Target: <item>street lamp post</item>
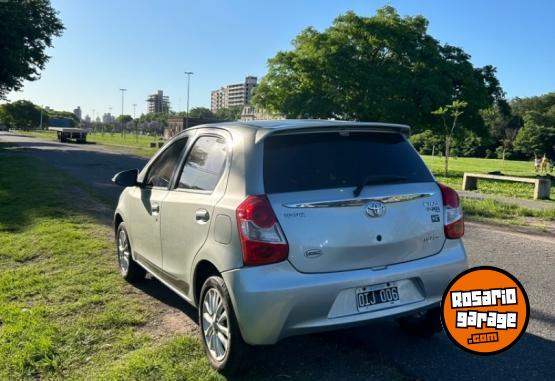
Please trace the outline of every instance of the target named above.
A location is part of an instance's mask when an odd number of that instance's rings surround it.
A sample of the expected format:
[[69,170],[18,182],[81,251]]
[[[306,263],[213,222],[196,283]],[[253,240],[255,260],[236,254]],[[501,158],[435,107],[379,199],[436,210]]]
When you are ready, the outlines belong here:
[[122,98],[121,99],[121,130],[122,138],[124,135],[124,125],[123,121],[124,107],[124,92],[128,89],[122,88],[120,88]]
[[188,128],[189,122],[189,103],[190,83],[190,76],[195,73],[191,72],[185,72],[185,73],[187,76],[187,92],[186,111],[186,115],[185,128]]
[[138,125],[136,119],[136,106],[138,105],[134,103],[133,106],[133,120],[135,127],[136,142],[137,140],[138,142]]
[[115,121],[111,113],[113,108],[112,106],[109,106],[109,115],[110,131],[110,135],[113,136],[115,123],[114,123]]

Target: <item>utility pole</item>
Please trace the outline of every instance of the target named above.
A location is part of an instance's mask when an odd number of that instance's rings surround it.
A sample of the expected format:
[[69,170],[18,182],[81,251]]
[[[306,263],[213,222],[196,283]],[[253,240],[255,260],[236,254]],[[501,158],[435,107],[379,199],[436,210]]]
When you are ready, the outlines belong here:
[[111,136],[113,136],[113,132],[114,126],[112,126],[113,121],[113,117],[111,113],[113,108],[112,106],[109,106],[109,118],[110,128],[110,132]]
[[189,103],[190,83],[190,76],[195,73],[191,72],[185,72],[185,73],[187,76],[187,92],[186,111],[186,115],[185,128],[188,128],[189,122]]
[[121,99],[121,130],[122,138],[124,135],[124,125],[123,121],[124,105],[124,92],[128,89],[122,88],[118,89],[121,91],[122,98]]
[[136,120],[136,108],[137,104],[134,103],[133,106],[133,120],[135,127],[136,142],[137,140],[138,142],[138,124]]

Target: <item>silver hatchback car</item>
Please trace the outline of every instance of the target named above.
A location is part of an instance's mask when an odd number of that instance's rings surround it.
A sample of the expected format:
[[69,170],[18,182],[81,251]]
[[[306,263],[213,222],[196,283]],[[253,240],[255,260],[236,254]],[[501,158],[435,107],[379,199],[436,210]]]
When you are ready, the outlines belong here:
[[141,280],[147,271],[198,309],[202,338],[210,362],[221,373],[232,373],[240,369],[250,346],[273,344],[289,336],[350,326],[384,318],[396,318],[402,327],[416,334],[432,334],[441,330],[439,306],[443,291],[451,279],[467,267],[467,259],[461,238],[465,230],[458,193],[436,181],[408,140],[410,129],[404,125],[316,120],[281,120],[274,121],[237,122],[199,126],[185,130],[165,145],[142,170],[125,171],[114,176],[115,183],[126,187],[119,199],[114,221],[119,269],[126,280],[133,282]]

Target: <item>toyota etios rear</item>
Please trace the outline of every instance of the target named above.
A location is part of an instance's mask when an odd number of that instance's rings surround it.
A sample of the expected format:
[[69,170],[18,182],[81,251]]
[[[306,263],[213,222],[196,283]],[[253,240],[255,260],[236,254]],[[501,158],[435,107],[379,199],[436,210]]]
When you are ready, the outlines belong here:
[[453,277],[468,266],[461,238],[465,228],[456,191],[437,183],[407,139],[409,127],[401,125],[328,121],[285,120],[243,123],[237,122],[191,128],[174,138],[139,172],[127,171],[114,176],[114,182],[127,186],[120,198],[115,217],[120,272],[129,281],[142,279],[146,270],[199,309],[199,325],[208,357],[212,365],[221,372],[231,372],[241,367],[248,345],[272,344],[287,336],[354,325],[381,318],[397,318],[402,327],[419,334],[430,334],[440,330],[438,306],[444,289]]

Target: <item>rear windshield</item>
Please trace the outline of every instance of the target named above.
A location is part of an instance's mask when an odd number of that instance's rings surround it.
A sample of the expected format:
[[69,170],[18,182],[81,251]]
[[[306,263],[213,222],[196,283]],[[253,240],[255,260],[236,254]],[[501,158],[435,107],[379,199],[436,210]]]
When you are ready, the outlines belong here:
[[355,187],[368,178],[379,179],[371,184],[388,183],[394,178],[396,183],[434,182],[429,171],[417,153],[406,139],[401,134],[378,132],[329,132],[270,136],[264,142],[264,183],[266,193],[276,193],[347,187]]

